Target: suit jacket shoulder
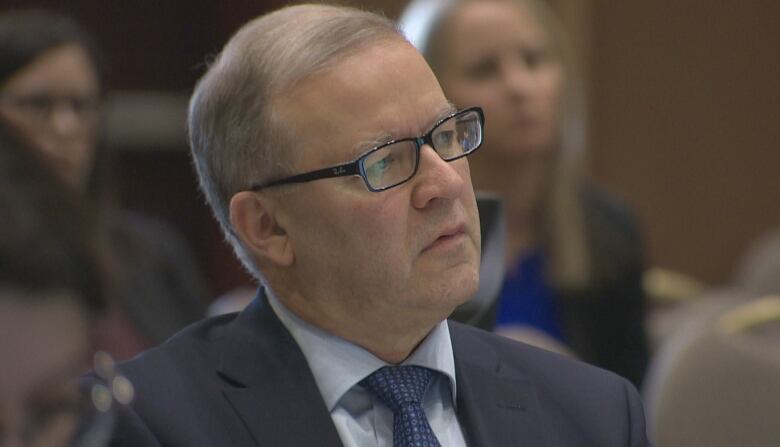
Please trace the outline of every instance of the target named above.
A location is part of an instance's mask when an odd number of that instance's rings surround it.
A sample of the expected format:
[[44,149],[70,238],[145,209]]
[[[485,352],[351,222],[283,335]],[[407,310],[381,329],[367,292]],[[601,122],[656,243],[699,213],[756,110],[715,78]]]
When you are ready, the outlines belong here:
[[638,392],[628,381],[608,371],[574,360],[470,327],[451,322],[450,326],[457,371],[459,417],[472,445],[485,446],[519,445],[521,439],[526,445],[595,447],[618,446],[649,446],[646,434],[644,411]]
[[241,313],[211,318],[190,326],[162,345],[118,366],[136,387],[136,397],[132,404],[121,412],[112,442],[113,446],[248,446],[299,446],[303,445],[340,446],[340,440],[304,357],[292,338],[264,301],[256,300]]
[[[287,331],[264,300],[256,299],[243,313],[212,318],[191,326],[162,345],[118,366],[136,387],[136,400],[120,413],[112,446],[244,446],[249,447],[340,446],[341,442],[303,354]],[[511,445],[601,447],[646,446],[641,405],[635,389],[619,376],[457,323],[450,323],[456,365],[458,417],[470,446],[504,446]]]

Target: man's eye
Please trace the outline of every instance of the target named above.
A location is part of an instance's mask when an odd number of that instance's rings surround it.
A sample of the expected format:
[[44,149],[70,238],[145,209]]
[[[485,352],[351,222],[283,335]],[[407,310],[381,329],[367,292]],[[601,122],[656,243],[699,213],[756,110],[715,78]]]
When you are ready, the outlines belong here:
[[372,164],[370,169],[375,174],[381,174],[386,172],[392,167],[396,160],[396,156],[392,154],[388,154],[388,155],[377,161]]
[[438,133],[434,136],[434,146],[437,150],[449,148],[454,142],[455,138],[455,132],[451,130],[446,130]]

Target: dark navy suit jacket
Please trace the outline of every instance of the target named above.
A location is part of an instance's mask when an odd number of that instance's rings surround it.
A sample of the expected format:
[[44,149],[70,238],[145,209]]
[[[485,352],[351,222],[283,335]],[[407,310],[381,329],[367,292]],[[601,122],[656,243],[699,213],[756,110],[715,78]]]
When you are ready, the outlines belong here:
[[[135,385],[136,397],[131,406],[120,411],[112,446],[204,446],[261,447],[342,446],[341,442],[306,361],[296,342],[277,318],[261,293],[243,312],[209,319],[190,326],[162,345],[120,365],[120,369]],[[647,446],[643,408],[637,392],[626,380],[606,371],[454,322],[450,322],[457,381],[457,413],[468,445],[481,447],[528,446],[538,447],[567,446],[588,447]]]

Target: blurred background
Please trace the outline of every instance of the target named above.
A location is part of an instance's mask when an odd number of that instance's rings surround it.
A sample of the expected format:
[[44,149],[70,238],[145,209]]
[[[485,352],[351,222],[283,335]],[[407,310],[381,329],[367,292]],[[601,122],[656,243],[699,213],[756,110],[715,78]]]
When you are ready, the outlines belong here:
[[[675,271],[707,284],[720,284],[730,279],[740,256],[757,237],[780,226],[780,62],[778,56],[780,3],[769,0],[753,0],[749,2],[674,0],[550,0],[569,33],[586,84],[589,107],[589,176],[632,205],[644,230],[649,265]],[[195,251],[213,297],[250,282],[225,244],[200,194],[190,165],[184,133],[186,105],[192,87],[204,70],[204,60],[218,52],[234,30],[250,18],[287,3],[275,0],[231,1],[166,0],[125,2],[90,0],[3,0],[1,8],[43,7],[70,14],[95,36],[106,56],[110,94],[107,143],[119,156],[117,184],[124,207],[160,218],[180,230]],[[406,2],[391,0],[362,0],[342,3],[366,7],[396,19]]]

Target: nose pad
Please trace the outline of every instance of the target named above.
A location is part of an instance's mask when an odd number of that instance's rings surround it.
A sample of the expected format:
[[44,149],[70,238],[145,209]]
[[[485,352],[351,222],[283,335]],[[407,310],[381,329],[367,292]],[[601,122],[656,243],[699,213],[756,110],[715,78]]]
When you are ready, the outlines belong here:
[[449,166],[449,163],[442,158],[439,154],[432,146],[427,144],[423,144],[420,149],[420,154],[419,169],[423,168],[424,160],[427,160],[427,164],[433,164],[437,167],[440,163],[445,166]]

